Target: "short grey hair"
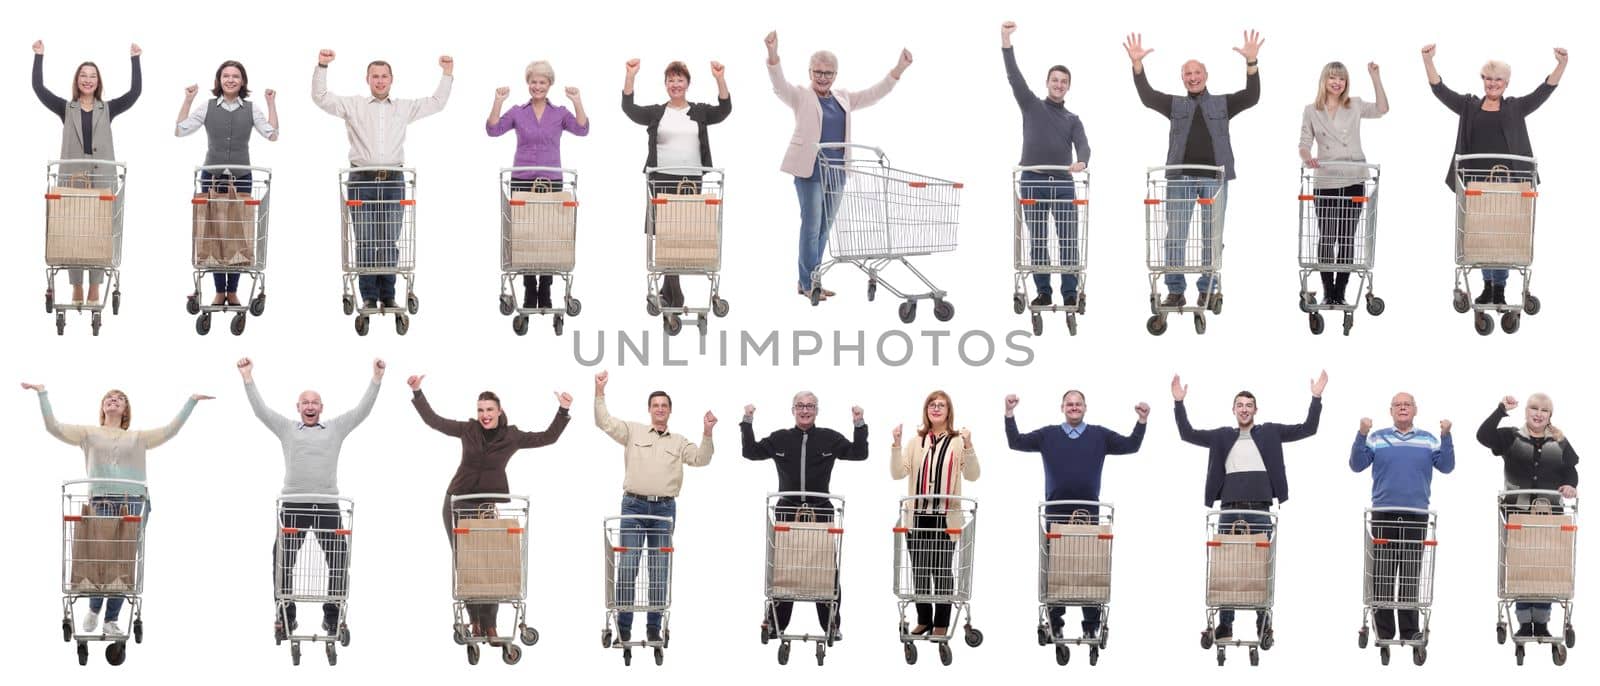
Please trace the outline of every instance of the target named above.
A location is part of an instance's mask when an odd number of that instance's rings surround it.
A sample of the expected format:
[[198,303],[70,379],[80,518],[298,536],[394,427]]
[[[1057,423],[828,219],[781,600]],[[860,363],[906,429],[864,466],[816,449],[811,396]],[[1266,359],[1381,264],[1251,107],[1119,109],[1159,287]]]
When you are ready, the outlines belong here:
[[797,404],[804,398],[810,398],[814,404],[818,402],[817,397],[813,392],[804,390],[795,394],[792,400],[792,404]]
[[827,66],[836,71],[838,68],[838,61],[836,56],[831,51],[823,50],[819,50],[811,56],[809,65],[822,65]]
[[529,63],[525,70],[525,82],[530,82],[536,76],[543,76],[553,85],[555,82],[555,74],[553,68],[549,62],[544,60],[540,60]]
[[1487,74],[1508,80],[1511,74],[1511,67],[1505,62],[1497,60],[1490,60],[1483,65],[1483,72]]

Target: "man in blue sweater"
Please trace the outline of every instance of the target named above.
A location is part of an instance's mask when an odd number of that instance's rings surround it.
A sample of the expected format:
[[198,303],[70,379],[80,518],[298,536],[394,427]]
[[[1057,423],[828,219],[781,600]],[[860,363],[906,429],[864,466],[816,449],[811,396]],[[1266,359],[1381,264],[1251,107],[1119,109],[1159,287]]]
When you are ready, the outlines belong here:
[[[1098,502],[1105,459],[1109,454],[1129,454],[1139,451],[1144,436],[1150,407],[1141,401],[1135,408],[1138,420],[1134,430],[1126,437],[1100,426],[1085,423],[1086,401],[1083,392],[1070,390],[1063,395],[1061,409],[1066,420],[1058,425],[1047,426],[1024,435],[1019,433],[1013,413],[1020,399],[1014,394],[1005,397],[1005,428],[1008,444],[1012,450],[1041,453],[1045,476],[1046,501],[1077,500]],[[1082,608],[1082,630],[1085,639],[1093,638],[1100,628],[1101,616],[1098,608],[1086,606]],[[1062,631],[1065,607],[1057,606],[1050,609],[1049,618],[1052,635],[1059,637]],[[1047,517],[1059,514],[1064,520],[1079,506],[1052,506],[1046,510]]]
[[[1350,468],[1357,473],[1372,467],[1372,509],[1401,508],[1372,514],[1372,539],[1392,541],[1372,551],[1372,605],[1417,602],[1423,552],[1422,542],[1428,529],[1428,514],[1433,469],[1446,474],[1454,470],[1455,460],[1449,420],[1440,420],[1440,437],[1413,426],[1417,408],[1413,395],[1401,392],[1392,397],[1390,412],[1395,426],[1372,432],[1373,420],[1363,417],[1349,457]],[[1425,634],[1419,627],[1419,613],[1416,609],[1396,610],[1380,607],[1373,610],[1379,640],[1392,640],[1396,635],[1396,613],[1398,617],[1400,641],[1425,641]]]

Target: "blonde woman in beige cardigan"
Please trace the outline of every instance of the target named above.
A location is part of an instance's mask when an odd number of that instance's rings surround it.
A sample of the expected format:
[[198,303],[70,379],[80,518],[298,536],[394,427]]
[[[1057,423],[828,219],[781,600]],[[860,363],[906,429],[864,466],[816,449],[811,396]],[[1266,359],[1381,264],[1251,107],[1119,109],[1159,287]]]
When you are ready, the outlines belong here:
[[[961,495],[961,480],[977,480],[980,474],[979,463],[967,428],[951,431],[954,421],[953,402],[945,392],[937,390],[928,395],[923,405],[921,426],[917,429],[915,441],[902,446],[902,424],[894,428],[890,467],[892,478],[909,480],[908,495]],[[902,526],[911,530],[906,534],[914,551],[927,551],[928,559],[913,561],[914,583],[919,593],[947,593],[953,588],[952,561],[956,544],[944,530],[961,528],[964,524],[960,509],[946,507],[944,500],[930,500],[914,506],[909,500],[902,514]],[[951,608],[949,604],[917,603],[918,622],[911,634],[947,635]]]

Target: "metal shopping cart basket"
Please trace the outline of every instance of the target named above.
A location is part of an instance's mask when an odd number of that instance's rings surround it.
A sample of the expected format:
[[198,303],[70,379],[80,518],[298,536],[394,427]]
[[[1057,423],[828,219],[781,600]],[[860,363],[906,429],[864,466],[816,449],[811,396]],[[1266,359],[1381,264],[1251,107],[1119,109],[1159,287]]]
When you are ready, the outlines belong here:
[[[671,540],[672,518],[650,515],[607,516],[603,524],[603,552],[606,561],[604,594],[607,613],[605,626],[601,635],[603,647],[621,649],[625,665],[631,665],[632,648],[651,648],[658,667],[664,660],[664,652],[670,643],[671,592],[674,549]],[[618,620],[621,613],[653,612],[661,614],[661,640],[623,638]]]
[[[1249,510],[1214,510],[1207,513],[1206,628],[1201,632],[1200,647],[1207,650],[1215,646],[1218,666],[1225,664],[1227,647],[1248,647],[1251,666],[1259,665],[1259,650],[1269,650],[1274,644],[1272,617],[1275,589],[1276,546],[1279,524],[1277,512]],[[1257,638],[1253,640],[1217,635],[1220,612],[1253,609],[1257,614]]]
[[[355,329],[358,335],[366,336],[372,315],[394,315],[396,334],[403,335],[409,330],[409,316],[418,313],[419,300],[414,291],[416,252],[416,173],[414,169],[395,167],[364,167],[339,170],[340,191],[343,280],[343,310],[346,315],[355,314]],[[388,308],[379,302],[368,308],[359,293],[358,282],[362,276],[391,276],[405,280],[405,302],[403,307]]]
[[[932,299],[936,319],[947,322],[954,316],[954,306],[946,298],[947,294],[916,269],[907,258],[954,251],[956,247],[961,183],[896,169],[881,149],[860,144],[824,143],[818,151],[819,168],[824,186],[823,221],[830,257],[818,265],[812,273],[811,303],[816,306],[822,298],[822,276],[837,264],[852,264],[868,276],[867,299],[872,301],[880,284],[897,299],[903,299],[898,311],[901,322],[909,324],[915,319],[918,300]],[[882,277],[883,270],[896,263],[901,264],[929,290],[923,293],[902,292]],[[856,159],[849,154],[859,150],[870,151],[873,155]],[[842,158],[829,155],[843,150]]]
[[[661,167],[646,169],[646,271],[647,287],[646,310],[650,316],[662,316],[664,329],[670,335],[676,335],[682,330],[684,317],[690,318],[703,337],[709,326],[708,314],[724,318],[729,310],[729,303],[720,297],[720,279],[723,229],[724,173],[721,169],[706,167]],[[709,280],[709,299],[705,308],[667,302],[662,299],[663,278],[702,275]]]
[[[214,313],[232,314],[229,330],[234,335],[242,335],[249,317],[263,314],[266,306],[265,277],[272,172],[269,168],[211,165],[194,168],[193,225],[191,260],[193,270],[193,290],[186,300],[187,313],[196,316],[195,330],[201,336],[210,332]],[[251,283],[245,303],[237,304],[203,302],[202,279],[209,274],[228,274],[248,277]]]
[[972,626],[970,606],[972,591],[977,517],[976,500],[957,496],[924,495],[903,497],[900,502],[901,520],[894,530],[894,591],[898,601],[900,639],[907,665],[917,662],[916,641],[927,641],[937,644],[941,663],[948,666],[954,661],[949,634],[933,635],[931,626],[922,634],[913,633],[907,617],[907,608],[915,604],[950,605],[950,626],[961,625],[967,646],[976,648],[983,643],[983,633]]
[[[1378,647],[1381,664],[1389,665],[1392,646],[1411,648],[1414,665],[1421,666],[1426,662],[1430,630],[1437,542],[1437,514],[1424,509],[1402,508],[1368,508],[1363,517],[1364,563],[1362,626],[1358,633],[1358,647],[1365,649],[1370,642]],[[1370,625],[1378,623],[1377,614],[1392,612],[1417,612],[1420,636],[1371,637]]]
[[[1520,327],[1521,314],[1536,315],[1540,310],[1540,300],[1530,292],[1538,186],[1537,159],[1530,157],[1501,154],[1456,155],[1454,168],[1456,192],[1455,224],[1455,287],[1452,304],[1458,313],[1473,312],[1475,330],[1481,335],[1489,335],[1494,329],[1494,315],[1499,313],[1502,331],[1514,334]],[[1520,303],[1482,303],[1470,298],[1470,273],[1474,270],[1505,270],[1519,272],[1522,282]]]
[[[1550,644],[1554,665],[1565,665],[1569,648],[1575,647],[1576,635],[1573,620],[1576,567],[1576,539],[1579,509],[1576,498],[1565,502],[1559,492],[1540,490],[1508,490],[1498,496],[1499,525],[1497,565],[1498,621],[1496,628],[1497,641],[1503,645],[1509,636],[1514,645],[1517,665],[1523,664],[1527,644]],[[1536,630],[1508,633],[1519,603],[1545,604],[1544,613],[1553,604],[1562,608],[1562,630],[1559,636]]]
[[[347,622],[351,559],[353,547],[353,501],[347,498],[313,494],[282,494],[277,501],[277,537],[274,553],[274,582],[276,605],[275,642],[289,641],[293,665],[301,663],[301,642],[322,643],[330,666],[337,664],[337,646],[349,647],[351,635]],[[322,632],[298,633],[298,623],[293,606],[300,602],[321,604],[323,609]]]
[[[1040,646],[1053,646],[1057,664],[1064,666],[1070,661],[1070,646],[1088,646],[1090,666],[1097,665],[1100,651],[1107,647],[1109,631],[1109,606],[1111,586],[1114,506],[1109,503],[1079,500],[1041,502],[1038,507],[1038,614],[1037,637]],[[1098,616],[1098,630],[1093,632],[1086,631],[1079,637],[1052,630],[1051,613],[1073,607],[1082,608],[1084,614]]]
[[[120,310],[120,267],[122,247],[126,167],[124,163],[108,160],[83,159],[79,160],[53,160],[47,163],[45,256],[46,274],[45,309],[54,315],[58,335],[64,335],[67,311],[90,312],[92,334],[98,336],[108,299],[113,316]],[[74,275],[87,271],[92,285],[102,275],[110,293],[101,292],[99,300],[79,301],[56,298],[55,278],[63,269]]]
[[[519,336],[527,334],[530,315],[551,315],[555,335],[562,335],[564,328],[564,317],[576,317],[581,311],[581,301],[572,296],[573,269],[575,264],[576,224],[578,206],[577,173],[573,170],[549,167],[513,167],[500,169],[500,257],[501,280],[499,308],[502,315],[513,316],[512,329]],[[521,301],[518,297],[518,280],[557,276],[563,281],[563,295],[559,306],[546,307]],[[518,174],[544,174],[535,178],[517,178]]]
[[[1167,332],[1167,314],[1193,313],[1195,333],[1204,335],[1206,328],[1205,311],[1220,315],[1223,301],[1220,283],[1226,198],[1225,169],[1219,166],[1191,165],[1168,165],[1147,168],[1147,194],[1144,200],[1145,209],[1147,264],[1149,271],[1151,317],[1147,321],[1146,331],[1155,336]],[[1185,298],[1175,305],[1167,305],[1158,289],[1165,280],[1171,291],[1190,274],[1199,274],[1198,302],[1190,307]]]
[[[839,573],[842,557],[842,537],[844,533],[844,498],[827,493],[795,491],[768,494],[767,501],[763,620],[761,642],[779,641],[777,660],[780,665],[788,663],[792,641],[816,643],[816,658],[819,666],[824,664],[827,648],[832,646],[837,623],[831,619],[837,616],[840,598]],[[821,634],[791,633],[779,628],[778,603],[810,602],[825,607],[831,625],[820,627]]]
[[1386,309],[1383,299],[1373,294],[1375,252],[1380,166],[1361,162],[1326,161],[1313,168],[1301,166],[1299,201],[1299,310],[1307,314],[1311,333],[1321,335],[1325,326],[1322,311],[1341,313],[1343,333],[1349,335],[1358,305],[1344,302],[1342,283],[1338,295],[1326,293],[1319,303],[1311,279],[1316,274],[1331,273],[1339,280],[1356,279],[1358,300],[1363,298],[1368,315],[1378,316]]
[[81,479],[64,482],[62,486],[62,634],[64,642],[75,642],[79,665],[87,665],[90,642],[106,642],[105,659],[111,666],[121,665],[126,660],[127,636],[109,620],[98,630],[76,631],[74,625],[74,604],[81,599],[89,599],[92,612],[98,613],[100,604],[130,606],[133,617],[131,631],[134,643],[142,643],[144,628],[142,620],[146,524],[150,502],[143,482],[118,479]]
[[[515,639],[530,647],[538,642],[540,632],[526,623],[526,601],[527,593],[529,498],[521,495],[481,493],[451,496],[453,556],[452,574],[453,604],[453,635],[457,644],[466,646],[468,664],[479,663],[481,645],[500,646],[504,664],[517,664],[523,655]],[[497,609],[503,604],[513,607],[516,637],[490,637],[486,633],[496,627],[481,627],[483,635],[473,631],[472,605],[489,605]]]
[[[1025,166],[1015,168],[1012,175],[1014,218],[1014,284],[1013,309],[1016,314],[1029,313],[1034,335],[1041,335],[1043,331],[1042,313],[1064,313],[1069,333],[1076,336],[1077,317],[1086,311],[1087,232],[1089,225],[1089,174],[1085,171],[1071,172],[1067,166]],[[1058,274],[1075,281],[1076,287],[1069,291],[1063,283],[1062,304],[1032,304],[1026,297],[1026,279],[1030,276],[1047,279]]]

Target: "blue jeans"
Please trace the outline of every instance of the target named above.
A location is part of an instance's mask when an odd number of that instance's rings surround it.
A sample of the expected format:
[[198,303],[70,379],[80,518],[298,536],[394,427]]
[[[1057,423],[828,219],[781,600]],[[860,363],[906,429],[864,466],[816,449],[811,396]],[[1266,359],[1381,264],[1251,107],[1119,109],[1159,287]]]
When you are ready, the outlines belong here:
[[[202,192],[225,192],[227,186],[214,180],[219,179],[226,180],[231,178],[233,189],[241,195],[249,195],[252,191],[252,175],[248,170],[236,176],[226,171],[215,173],[209,170],[202,170],[200,174]],[[236,293],[240,276],[239,272],[213,272],[212,276],[216,292],[227,294]]]
[[[1220,190],[1225,190],[1225,183],[1213,178],[1182,175],[1168,178],[1165,216],[1167,225],[1166,248],[1166,266],[1184,266],[1187,250],[1190,246],[1188,239],[1189,227],[1197,198],[1218,198]],[[1213,204],[1199,205],[1201,229],[1200,263],[1208,265],[1213,263],[1214,212],[1221,212],[1223,208]],[[1168,273],[1164,279],[1170,293],[1181,294],[1187,289],[1186,275],[1179,273]],[[1210,292],[1212,275],[1202,273],[1197,282],[1199,292]]]
[[[675,522],[675,500],[653,502],[625,495],[621,504],[622,523],[621,544],[626,550],[622,553],[616,578],[616,603],[623,605],[633,605],[642,548],[658,549],[671,546],[672,527]],[[648,568],[649,605],[660,606],[665,604],[668,579],[669,562],[663,554],[653,552],[644,560]],[[630,630],[633,622],[633,612],[623,612],[618,615],[617,625],[620,630]],[[648,612],[646,625],[652,629],[660,629],[661,612]],[[631,518],[626,515],[642,515],[666,517],[671,521]]]
[[1505,269],[1481,269],[1483,281],[1486,285],[1506,286],[1509,274],[1509,270]]
[[796,177],[794,182],[801,213],[798,253],[798,288],[808,291],[813,287],[812,276],[826,250],[829,234],[839,209],[839,193],[844,186],[845,176],[842,171],[823,168],[809,178]]
[[[143,516],[146,510],[146,503],[144,497],[137,495],[105,495],[91,497],[91,505],[94,515],[102,517],[119,516],[126,514]],[[104,621],[109,622],[117,621],[125,601],[123,597],[92,597],[88,600],[90,612],[98,614],[105,607]]]
[[[1058,266],[1078,266],[1080,238],[1077,207],[1073,202],[1075,198],[1075,184],[1069,176],[1057,176],[1025,170],[1021,175],[1021,199],[1037,201],[1032,205],[1024,205],[1024,218],[1028,229],[1031,248],[1030,263],[1035,266],[1050,266],[1048,250],[1049,222],[1054,219],[1058,244]],[[1048,273],[1036,273],[1033,277],[1038,294],[1048,296],[1052,294]],[[1061,286],[1063,293],[1076,293],[1078,278],[1076,274],[1062,273]]]
[[[405,198],[406,186],[402,177],[395,175],[380,180],[378,172],[355,171],[350,173],[349,199],[365,201],[362,206],[350,208],[352,223],[351,231],[357,244],[356,255],[357,266],[363,269],[394,267],[398,264],[399,250],[396,244],[402,230],[404,209],[399,202]],[[361,274],[357,280],[362,300],[394,300],[396,276],[392,274]]]
[[[1262,514],[1243,512],[1224,515],[1220,523],[1224,533],[1232,532],[1232,522],[1242,522],[1247,526],[1241,527],[1240,533],[1251,534],[1265,534],[1272,538],[1274,534],[1271,517],[1263,509]],[[1230,609],[1224,609],[1219,612],[1218,626],[1231,626],[1234,620],[1235,612]],[[1236,503],[1222,503],[1222,509],[1226,510],[1241,509],[1259,509]],[[1259,610],[1256,614],[1258,631],[1260,630],[1265,617]]]

